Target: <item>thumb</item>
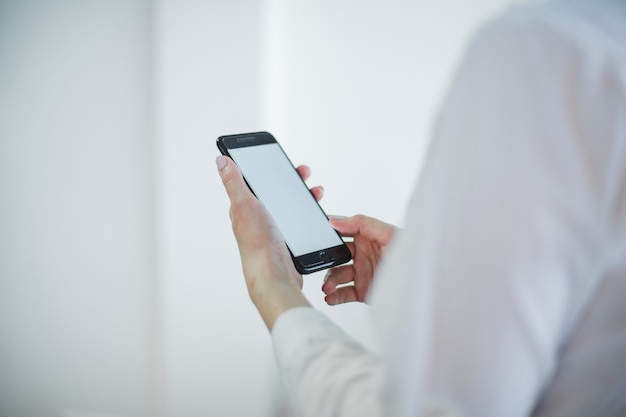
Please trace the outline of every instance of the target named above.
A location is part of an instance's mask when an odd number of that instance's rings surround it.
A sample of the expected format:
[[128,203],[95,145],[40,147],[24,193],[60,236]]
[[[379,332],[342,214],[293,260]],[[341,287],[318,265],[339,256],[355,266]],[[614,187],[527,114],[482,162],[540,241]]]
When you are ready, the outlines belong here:
[[360,235],[366,238],[386,245],[392,238],[396,228],[392,225],[371,217],[360,214],[350,217],[330,216],[332,226],[344,237],[353,237]]
[[216,164],[222,181],[232,205],[242,202],[248,199],[252,194],[246,184],[236,164],[228,157],[221,155],[216,158]]

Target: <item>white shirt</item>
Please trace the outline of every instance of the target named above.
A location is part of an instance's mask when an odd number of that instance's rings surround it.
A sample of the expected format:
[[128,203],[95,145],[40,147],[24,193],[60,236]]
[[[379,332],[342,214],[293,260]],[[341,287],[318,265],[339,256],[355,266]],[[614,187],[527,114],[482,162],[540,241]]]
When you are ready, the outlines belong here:
[[405,228],[394,240],[376,274],[371,300],[383,357],[368,352],[317,310],[306,308],[291,309],[280,316],[272,332],[278,364],[297,409],[305,416],[626,416],[626,3],[616,1],[584,3],[566,2],[515,9],[485,27],[472,41],[438,120],[437,129],[422,176],[408,208]]

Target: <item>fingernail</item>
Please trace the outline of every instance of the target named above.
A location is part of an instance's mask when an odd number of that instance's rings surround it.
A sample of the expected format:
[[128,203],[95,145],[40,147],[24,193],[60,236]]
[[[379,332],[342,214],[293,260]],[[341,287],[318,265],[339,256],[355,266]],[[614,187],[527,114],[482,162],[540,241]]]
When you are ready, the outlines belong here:
[[219,171],[221,171],[226,167],[228,162],[227,161],[225,156],[221,155],[219,155],[216,159],[216,164],[218,168]]
[[323,279],[323,282],[326,283],[330,276],[331,272],[330,269],[325,275]]

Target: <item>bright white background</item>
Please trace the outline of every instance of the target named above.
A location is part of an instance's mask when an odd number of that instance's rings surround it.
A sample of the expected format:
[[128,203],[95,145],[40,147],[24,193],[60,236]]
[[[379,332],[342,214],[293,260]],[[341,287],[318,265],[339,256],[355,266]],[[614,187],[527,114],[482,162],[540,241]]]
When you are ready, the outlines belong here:
[[[289,415],[271,352],[270,337],[248,298],[228,217],[228,204],[214,165],[216,136],[267,129],[277,137],[295,164],[308,163],[313,169],[312,184],[324,184],[327,194],[321,205],[331,214],[365,213],[399,225],[427,144],[432,121],[468,36],[481,22],[513,1],[503,0],[452,1],[358,1],[218,0],[0,1],[0,416],[270,416]],[[321,273],[305,277],[305,292],[311,301],[362,341],[376,349],[369,332],[368,307],[353,305],[330,308],[322,306]]]

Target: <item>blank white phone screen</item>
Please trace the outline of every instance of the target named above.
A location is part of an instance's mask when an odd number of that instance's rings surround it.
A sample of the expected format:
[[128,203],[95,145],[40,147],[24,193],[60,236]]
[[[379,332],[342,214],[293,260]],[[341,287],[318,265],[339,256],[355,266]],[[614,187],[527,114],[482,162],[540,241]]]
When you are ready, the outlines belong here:
[[325,215],[317,204],[291,164],[277,143],[253,146],[229,149],[231,157],[239,167],[250,187],[261,202],[272,216],[292,253],[295,257],[336,246],[343,244],[341,239],[330,225]]

